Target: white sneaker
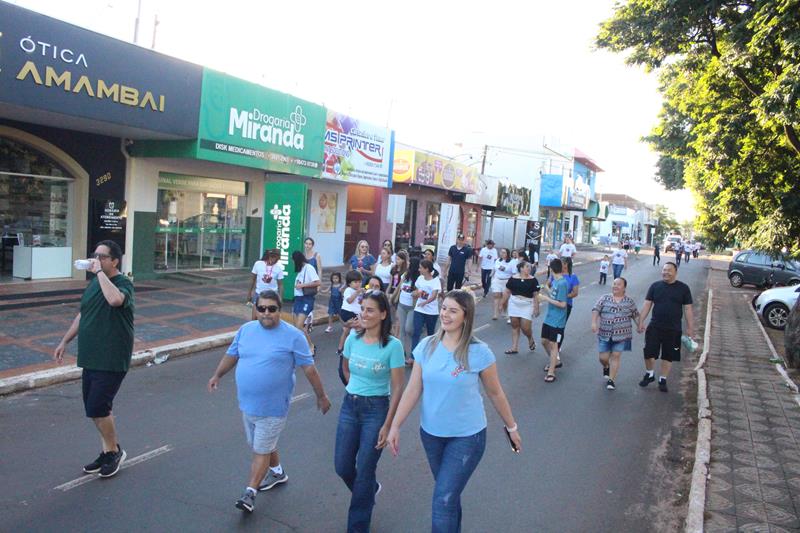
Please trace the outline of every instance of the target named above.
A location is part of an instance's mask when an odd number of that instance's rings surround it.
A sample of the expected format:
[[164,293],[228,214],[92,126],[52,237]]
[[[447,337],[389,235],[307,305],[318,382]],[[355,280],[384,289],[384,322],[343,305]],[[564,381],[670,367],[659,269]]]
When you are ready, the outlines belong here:
[[326,333],[329,333],[333,331],[333,328],[330,326],[328,326],[325,330]]

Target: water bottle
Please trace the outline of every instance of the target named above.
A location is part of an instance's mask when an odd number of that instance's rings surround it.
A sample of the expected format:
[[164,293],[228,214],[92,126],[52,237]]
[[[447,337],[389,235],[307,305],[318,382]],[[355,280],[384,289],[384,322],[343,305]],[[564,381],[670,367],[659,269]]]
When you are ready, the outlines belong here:
[[690,337],[684,334],[681,338],[682,343],[687,350],[691,353],[695,352],[698,347],[698,343]]
[[92,261],[87,259],[79,259],[74,262],[74,268],[77,270],[88,270],[92,265]]

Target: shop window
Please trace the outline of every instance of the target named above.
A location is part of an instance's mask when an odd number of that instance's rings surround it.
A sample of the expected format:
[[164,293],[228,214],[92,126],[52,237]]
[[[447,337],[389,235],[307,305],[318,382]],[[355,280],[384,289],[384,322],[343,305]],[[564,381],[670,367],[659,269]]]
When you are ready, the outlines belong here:
[[432,246],[435,248],[438,243],[439,224],[440,220],[441,203],[427,203],[426,218],[426,223],[423,242],[423,245]]
[[416,241],[415,236],[416,228],[417,200],[411,200],[406,198],[404,221],[396,226],[396,234],[394,246],[396,250],[407,249],[414,246]]

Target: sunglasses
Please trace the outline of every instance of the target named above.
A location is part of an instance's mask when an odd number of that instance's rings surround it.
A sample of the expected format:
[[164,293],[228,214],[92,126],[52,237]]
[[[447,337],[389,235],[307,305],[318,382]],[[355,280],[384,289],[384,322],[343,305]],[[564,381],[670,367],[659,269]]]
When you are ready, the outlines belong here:
[[90,258],[95,258],[100,260],[109,259],[111,258],[111,256],[107,254],[94,253],[90,255]]
[[263,313],[268,312],[270,313],[274,313],[278,311],[279,307],[276,305],[256,305],[256,308],[258,312]]

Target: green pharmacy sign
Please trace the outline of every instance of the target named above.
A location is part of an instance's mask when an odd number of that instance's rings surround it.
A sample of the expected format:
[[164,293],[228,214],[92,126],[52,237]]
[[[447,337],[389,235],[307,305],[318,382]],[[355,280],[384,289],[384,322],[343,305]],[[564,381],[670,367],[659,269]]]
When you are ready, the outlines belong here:
[[280,253],[279,262],[283,265],[286,275],[283,281],[284,291],[283,298],[289,300],[294,299],[294,284],[296,276],[294,265],[291,259],[292,251],[303,251],[303,246],[306,210],[307,186],[303,183],[266,182],[265,193],[263,232],[263,249],[278,249]]

